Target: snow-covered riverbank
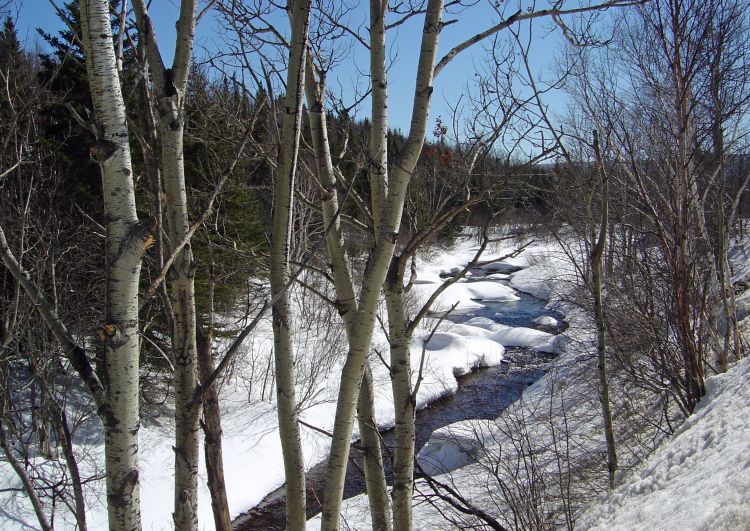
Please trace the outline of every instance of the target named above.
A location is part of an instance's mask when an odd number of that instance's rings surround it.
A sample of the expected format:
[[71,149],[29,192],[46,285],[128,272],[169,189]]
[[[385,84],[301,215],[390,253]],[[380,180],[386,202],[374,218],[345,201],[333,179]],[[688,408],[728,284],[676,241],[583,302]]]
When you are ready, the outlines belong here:
[[[524,392],[520,400],[505,410],[496,421],[463,421],[437,431],[418,458],[425,471],[438,474],[435,479],[459,491],[467,505],[487,512],[508,528],[530,527],[534,516],[552,517],[554,528],[574,525],[578,529],[710,529],[737,530],[750,528],[750,505],[747,501],[750,473],[750,359],[738,363],[725,374],[708,378],[708,392],[693,415],[670,437],[647,431],[647,442],[622,440],[622,465],[616,490],[606,495],[606,460],[592,352],[594,337],[591,324],[579,310],[565,302],[573,270],[568,259],[555,245],[535,245],[514,263],[525,268],[511,276],[510,286],[549,300],[549,305],[564,313],[571,326],[557,345],[561,354],[552,364],[552,369]],[[461,513],[437,497],[424,480],[417,480],[414,508],[415,529],[432,530],[463,528],[482,523],[478,518]],[[343,516],[351,529],[370,529],[366,496],[359,496],[346,501]],[[747,251],[734,268],[737,278],[748,276]],[[627,400],[639,401],[636,391],[620,390]],[[615,421],[633,413],[625,408],[616,412]],[[653,414],[658,414],[659,403],[649,396]],[[656,450],[648,457],[649,444],[656,445]]]
[[[750,367],[746,360],[726,374],[710,380],[709,392],[696,413],[661,450],[639,467],[631,466],[644,456],[626,446],[621,486],[600,502],[594,498],[607,490],[601,472],[604,460],[597,394],[594,386],[593,333],[589,320],[566,300],[574,268],[555,243],[536,243],[519,256],[491,266],[486,281],[458,282],[442,295],[437,310],[459,302],[457,312],[478,312],[490,301],[515,301],[520,290],[550,301],[548,306],[564,315],[570,326],[562,337],[529,328],[502,325],[480,317],[469,317],[459,324],[445,323],[426,346],[429,329],[417,330],[412,347],[413,364],[418,366],[423,347],[428,356],[417,400],[420,406],[458,388],[456,377],[477,367],[501,364],[507,346],[522,344],[540,350],[561,352],[549,373],[525,390],[523,398],[508,408],[497,421],[464,421],[440,430],[420,456],[420,463],[430,472],[443,472],[438,479],[458,487],[466,500],[513,525],[514,514],[496,494],[506,488],[508,495],[528,496],[536,487],[523,469],[548,474],[545,485],[565,508],[557,517],[560,524],[577,517],[581,527],[628,528],[744,529],[750,526],[750,514],[742,498],[749,485],[750,398],[747,383]],[[269,401],[256,365],[269,357],[272,341],[270,322],[263,323],[221,389],[227,491],[232,517],[250,508],[283,483],[283,469],[273,400]],[[172,419],[160,418],[160,423],[145,422],[140,432],[143,523],[146,530],[170,529],[173,474]],[[420,261],[415,289],[423,299],[441,284],[441,275],[457,271],[473,257],[476,245],[468,240]],[[332,426],[341,357],[335,358],[319,375],[302,416],[306,423],[326,431]],[[24,496],[17,491],[20,482],[4,462],[0,466],[0,529],[34,529],[36,520]],[[418,481],[414,520],[418,529],[454,529],[464,517],[434,498],[423,481]],[[387,368],[374,358],[377,420],[382,427],[393,425],[393,408]],[[103,480],[87,484],[88,521],[90,529],[106,528]],[[300,365],[316,364],[322,343],[303,323],[297,328]],[[308,467],[322,460],[328,452],[328,437],[305,427],[302,438]],[[344,516],[352,529],[369,529],[365,496],[346,501]],[[200,519],[202,529],[214,528],[204,470],[201,462]],[[572,471],[588,481],[586,493],[573,493],[552,480]],[[85,469],[91,472],[96,462],[103,463],[101,445],[91,444],[78,448]],[[513,249],[510,243],[486,253],[483,261],[504,255]],[[376,331],[376,347],[385,352],[383,331]],[[73,528],[57,518],[56,529]],[[555,326],[548,315],[538,325]],[[533,462],[524,459],[525,452],[535,457]],[[595,503],[582,514],[585,502]],[[560,508],[537,507],[544,512]]]
[[691,416],[681,425],[673,436],[668,439],[612,492],[594,503],[580,516],[577,523],[580,529],[617,530],[645,529],[656,530],[750,530],[750,421],[750,359],[745,359],[724,374],[711,377],[707,380],[707,393]]
[[[271,321],[265,320],[248,343],[245,356],[238,361],[229,379],[221,387],[223,416],[225,473],[230,510],[233,517],[259,503],[263,497],[283,484],[284,476],[274,405],[258,376],[257,364],[270,358],[272,343]],[[536,330],[505,326],[479,318],[457,325],[446,325],[425,344],[432,330],[420,329],[415,332],[412,347],[412,362],[416,372],[424,349],[426,357],[417,402],[419,408],[458,388],[457,377],[479,367],[495,366],[502,362],[506,346],[526,346],[543,351],[552,350],[554,343],[554,335]],[[171,505],[173,479],[172,420],[168,414],[154,422],[144,421],[140,432],[142,504],[143,528],[157,530],[172,528]],[[301,391],[311,398],[301,416],[307,424],[325,431],[331,430],[342,357],[340,352],[311,387]],[[497,273],[486,282],[463,282],[455,284],[442,295],[435,309],[445,309],[457,302],[459,312],[483,307],[482,301],[513,301],[518,299],[515,290],[497,281],[506,275]],[[434,253],[431,258],[420,261],[415,291],[418,298],[425,299],[445,280],[440,276],[463,266],[473,257],[477,245],[466,239],[449,251]],[[19,492],[0,493],[7,512],[0,514],[0,527],[4,529],[35,528],[35,518],[26,500]],[[377,358],[373,358],[377,421],[381,427],[393,426],[394,418],[390,381],[387,369]],[[103,480],[87,483],[88,523],[93,530],[106,527]],[[329,439],[314,429],[303,428],[303,442],[307,467],[311,467],[326,457],[329,445]],[[321,339],[312,337],[313,332],[302,325],[297,328],[299,339],[297,343],[300,366],[313,366],[319,362]],[[213,529],[209,495],[205,482],[205,467],[201,461],[199,501],[201,529]],[[88,444],[79,448],[85,474],[104,459],[101,444]],[[0,465],[0,488],[16,489],[20,486],[17,478],[6,464]],[[382,353],[387,351],[383,330],[376,330],[375,345]],[[483,261],[507,254],[511,246],[484,254]],[[61,515],[56,521],[58,529],[72,528],[74,524],[64,525]]]

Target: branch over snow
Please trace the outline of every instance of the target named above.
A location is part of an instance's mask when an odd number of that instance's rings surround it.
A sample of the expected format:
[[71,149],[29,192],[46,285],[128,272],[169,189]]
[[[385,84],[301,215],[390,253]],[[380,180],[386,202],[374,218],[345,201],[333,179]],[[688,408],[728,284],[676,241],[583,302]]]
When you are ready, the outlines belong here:
[[29,274],[18,261],[9,247],[2,226],[0,226],[0,258],[5,266],[20,283],[24,290],[31,299],[42,318],[64,351],[66,356],[89,390],[93,398],[100,416],[106,415],[108,408],[105,390],[89,361],[83,348],[74,341],[67,328],[37,285],[33,281]]

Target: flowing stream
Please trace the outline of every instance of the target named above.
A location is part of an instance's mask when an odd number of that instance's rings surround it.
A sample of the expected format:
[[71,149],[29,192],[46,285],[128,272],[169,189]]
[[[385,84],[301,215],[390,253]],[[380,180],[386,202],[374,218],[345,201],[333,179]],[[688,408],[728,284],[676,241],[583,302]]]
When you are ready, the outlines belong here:
[[[475,419],[495,419],[510,404],[519,398],[524,389],[530,385],[546,372],[546,366],[553,356],[536,352],[530,349],[507,347],[502,365],[479,369],[458,378],[459,386],[456,394],[442,397],[416,413],[416,453],[426,444],[434,430],[462,420]],[[448,319],[453,322],[461,323],[476,317],[487,317],[499,323],[511,326],[533,328],[556,334],[562,332],[566,325],[561,321],[558,327],[539,326],[533,322],[535,318],[546,315],[561,320],[560,315],[545,308],[546,302],[523,292],[517,292],[520,300],[512,302],[482,302],[484,307],[452,313]],[[285,507],[284,490],[283,486],[267,496],[259,505],[238,517],[232,524],[237,531],[261,529],[268,530],[283,530],[285,522]],[[307,472],[307,501],[308,519],[320,512],[325,485],[326,464],[324,460]],[[344,498],[349,498],[365,492],[361,453],[353,444],[346,479]],[[381,432],[386,446],[384,459],[386,467],[386,476],[390,485],[389,447],[393,445],[393,429]],[[468,281],[485,280],[484,275],[490,272],[478,269]],[[507,285],[507,281],[497,281]]]

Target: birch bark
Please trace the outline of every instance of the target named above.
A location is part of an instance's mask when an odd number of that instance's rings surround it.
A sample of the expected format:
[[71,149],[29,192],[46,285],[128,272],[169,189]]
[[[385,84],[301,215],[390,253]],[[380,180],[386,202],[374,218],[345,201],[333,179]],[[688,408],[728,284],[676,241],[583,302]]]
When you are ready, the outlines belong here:
[[[340,383],[331,449],[328,462],[328,477],[322,515],[321,529],[338,530],[340,510],[355,409],[374,329],[375,313],[381,290],[395,246],[400,223],[407,186],[423,144],[432,89],[433,72],[443,4],[442,0],[430,0],[427,8],[421,45],[410,133],[405,146],[393,166],[393,181],[388,191],[383,208],[382,229],[376,236],[376,244],[368,259],[364,274],[357,312],[353,320],[352,339]],[[385,122],[379,130],[372,129],[372,135],[382,134],[387,128]],[[373,116],[383,110],[373,108]],[[383,90],[387,89],[383,79]]]
[[138,223],[136,209],[126,115],[120,85],[109,17],[109,3],[102,0],[82,0],[81,5],[82,35],[97,127],[96,157],[101,166],[106,224],[106,257],[107,289],[106,322],[101,335],[105,348],[107,379],[106,397],[109,413],[103,419],[105,434],[105,456],[107,476],[107,501],[110,530],[140,530],[138,452],[139,398],[138,285],[142,257],[148,230]]
[[292,7],[291,21],[292,27],[281,139],[278,158],[278,170],[274,187],[274,208],[273,217],[270,278],[272,297],[278,298],[272,309],[277,392],[277,408],[286,482],[286,527],[292,531],[306,529],[306,512],[304,458],[302,451],[295,396],[294,357],[291,324],[292,315],[286,286],[288,282],[295,178],[296,174],[302,121],[302,110],[308,28],[310,4],[309,0],[297,0]]
[[[324,225],[331,228],[326,234],[326,242],[336,294],[336,304],[338,311],[344,322],[349,345],[352,340],[353,318],[356,312],[356,297],[340,230],[340,224],[337,214],[339,207],[333,166],[323,103],[323,88],[316,78],[313,63],[308,59],[305,87],[313,148],[315,155],[317,176],[323,187],[322,209]],[[390,530],[391,513],[384,470],[380,434],[374,419],[374,398],[371,371],[366,367],[358,400],[358,421],[361,440],[364,451],[364,472],[373,528],[377,530]]]
[[[191,246],[188,240],[173,262],[169,283],[169,295],[172,313],[172,345],[175,364],[175,478],[173,519],[176,529],[189,531],[198,529],[198,478],[200,401],[193,401],[198,383],[195,293],[194,283],[195,265]],[[162,172],[165,195],[165,219],[167,227],[168,249],[174,249],[183,241],[189,238],[189,222],[183,150],[184,104],[195,30],[195,0],[182,0],[178,22],[174,62],[171,70],[165,67],[158,45],[156,35],[143,0],[135,0],[133,4],[139,28],[154,81],[156,105],[159,113],[159,134]]]
[[393,265],[387,281],[386,294],[386,301],[388,313],[391,375],[395,417],[395,435],[394,454],[392,467],[393,473],[392,491],[393,511],[393,530],[412,530],[413,467],[415,447],[415,398],[412,392],[412,376],[410,352],[410,343],[411,335],[406,330],[407,322],[405,311],[403,277],[397,274],[396,269]]

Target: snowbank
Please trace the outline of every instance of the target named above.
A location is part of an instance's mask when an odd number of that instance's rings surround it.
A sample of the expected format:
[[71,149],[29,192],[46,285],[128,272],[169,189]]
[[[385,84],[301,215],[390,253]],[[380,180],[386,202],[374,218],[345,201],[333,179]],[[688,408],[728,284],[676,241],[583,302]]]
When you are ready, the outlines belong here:
[[[565,303],[565,285],[576,274],[561,252],[545,246],[533,246],[525,258],[527,267],[511,275],[511,287],[550,300],[550,306],[564,313],[570,327],[555,345],[561,352],[548,373],[523,392],[523,398],[511,406],[495,421],[463,421],[437,430],[418,456],[420,465],[442,482],[457,487],[467,501],[495,516],[505,527],[514,528],[513,516],[498,494],[502,474],[507,474],[501,486],[525,501],[531,485],[525,475],[531,462],[518,459],[517,444],[528,444],[527,450],[534,459],[534,474],[551,474],[547,488],[555,489],[556,466],[571,467],[577,459],[600,471],[588,477],[604,493],[606,488],[602,430],[595,379],[594,334],[590,321],[578,310]],[[619,479],[621,485],[599,500],[594,499],[581,514],[557,515],[556,526],[567,527],[575,517],[577,529],[625,530],[638,529],[671,530],[750,529],[750,504],[746,501],[750,485],[750,360],[746,358],[725,374],[707,379],[707,395],[672,437],[666,437],[654,453]],[[445,521],[446,514],[468,528],[479,524],[431,496],[431,489],[421,480],[417,481],[414,511],[415,529],[455,529],[457,524]],[[353,529],[370,528],[366,496],[358,496],[344,503],[344,517]],[[476,319],[450,328],[452,332],[471,329],[482,337],[503,338],[491,320]],[[732,255],[735,279],[750,277],[749,242]],[[568,430],[562,440],[565,461],[556,460],[550,452],[553,432],[561,433]],[[558,324],[542,318],[536,324],[551,326]],[[626,399],[638,401],[636,390]],[[739,301],[750,300],[750,290]],[[494,464],[497,478],[490,473]]]
[[559,321],[551,316],[541,316],[534,319],[533,322],[541,326],[546,326],[555,327],[559,325]]
[[750,490],[750,370],[750,359],[746,359],[724,374],[707,379],[707,393],[691,416],[684,422],[673,436],[669,438],[612,492],[594,504],[579,517],[577,524],[578,529],[623,530],[639,529],[670,530],[750,529],[750,505],[747,497]]
[[458,430],[454,427],[446,427],[434,431],[426,445],[418,452],[417,461],[423,472],[430,475],[437,475],[453,471],[476,461],[476,453],[480,449],[475,430]]

